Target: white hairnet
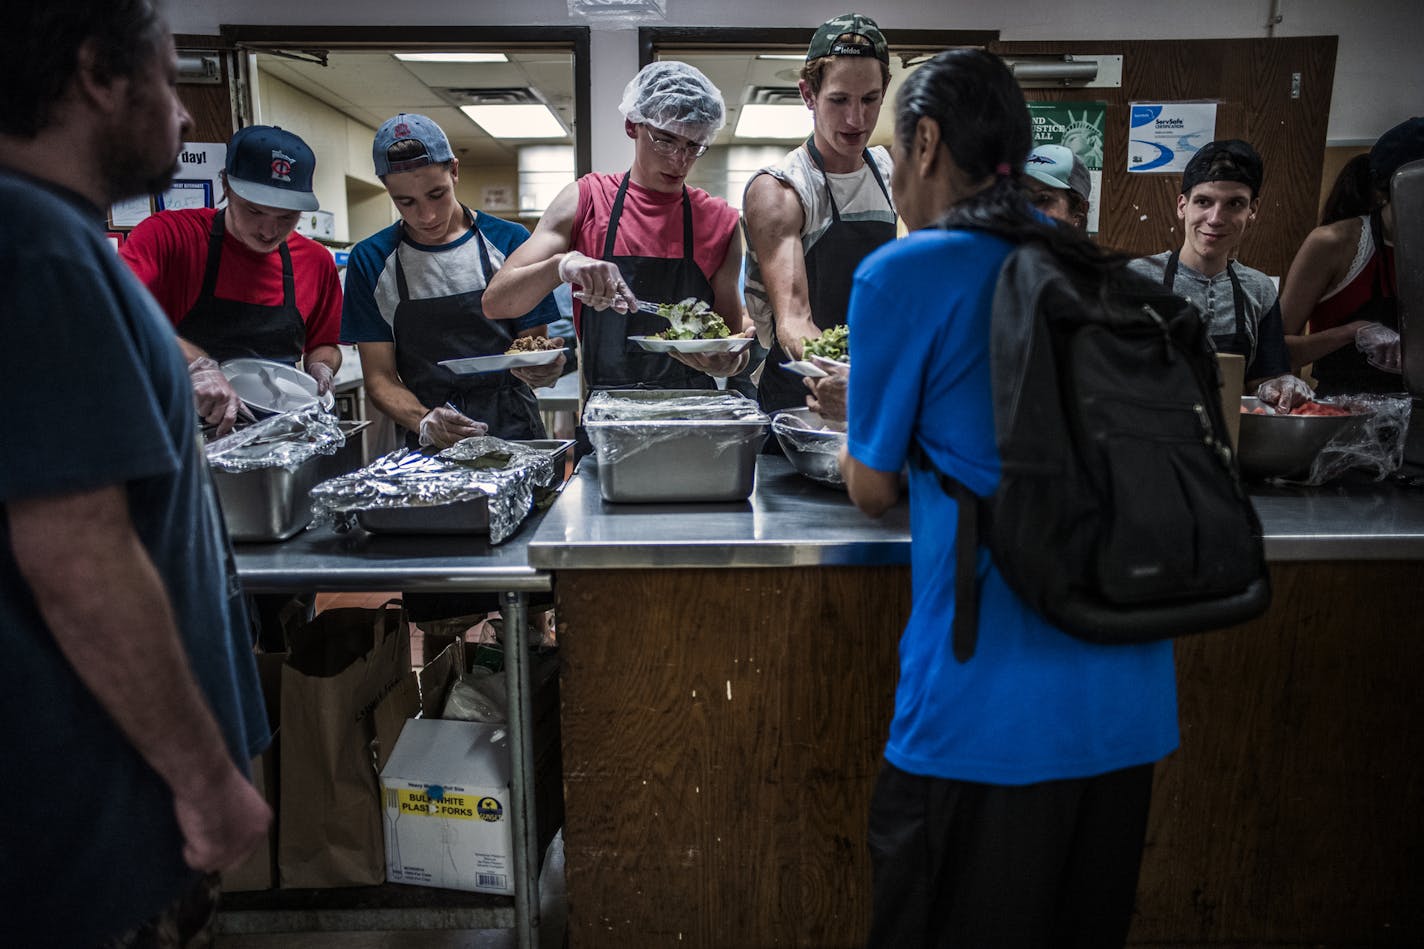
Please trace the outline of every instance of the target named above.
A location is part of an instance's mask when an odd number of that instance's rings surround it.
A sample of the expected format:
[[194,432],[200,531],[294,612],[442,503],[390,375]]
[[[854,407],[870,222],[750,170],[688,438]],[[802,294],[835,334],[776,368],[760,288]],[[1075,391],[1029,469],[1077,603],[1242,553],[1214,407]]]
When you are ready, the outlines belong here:
[[725,123],[725,105],[721,93],[703,73],[688,64],[675,61],[660,61],[646,66],[626,85],[619,110],[626,119],[635,123],[645,123],[673,134],[706,144]]

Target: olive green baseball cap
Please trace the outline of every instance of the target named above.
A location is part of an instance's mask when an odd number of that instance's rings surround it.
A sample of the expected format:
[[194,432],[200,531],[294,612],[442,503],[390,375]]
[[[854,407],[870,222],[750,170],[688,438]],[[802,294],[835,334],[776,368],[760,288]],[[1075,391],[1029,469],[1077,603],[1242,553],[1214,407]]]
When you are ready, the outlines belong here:
[[[827,56],[864,56],[873,57],[888,65],[889,61],[888,45],[876,22],[869,17],[852,12],[832,18],[818,28],[808,48],[806,62]],[[856,36],[863,37],[865,41],[851,38]]]

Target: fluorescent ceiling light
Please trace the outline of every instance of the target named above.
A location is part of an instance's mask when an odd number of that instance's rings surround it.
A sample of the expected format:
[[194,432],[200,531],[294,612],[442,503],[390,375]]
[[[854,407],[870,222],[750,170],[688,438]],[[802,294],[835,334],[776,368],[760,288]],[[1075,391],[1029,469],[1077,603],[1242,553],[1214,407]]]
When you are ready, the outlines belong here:
[[744,104],[740,110],[734,133],[734,138],[755,139],[804,139],[812,132],[812,114],[804,105]]
[[792,61],[803,62],[805,58],[804,54],[758,54],[755,58],[759,60]]
[[431,52],[427,53],[393,53],[394,57],[401,61],[424,62],[467,63],[484,63],[509,62],[506,54],[498,52]]
[[530,139],[563,138],[567,133],[560,121],[548,107],[540,103],[526,104],[462,105],[459,109],[491,136],[498,139]]

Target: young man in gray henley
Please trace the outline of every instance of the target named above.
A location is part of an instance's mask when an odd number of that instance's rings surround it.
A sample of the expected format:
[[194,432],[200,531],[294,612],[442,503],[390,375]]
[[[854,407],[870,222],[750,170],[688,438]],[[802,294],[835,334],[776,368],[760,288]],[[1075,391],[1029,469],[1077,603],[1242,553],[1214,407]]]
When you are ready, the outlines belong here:
[[1264,163],[1251,144],[1233,139],[1210,142],[1195,154],[1184,170],[1177,211],[1185,232],[1181,249],[1131,261],[1130,268],[1167,286],[1197,306],[1209,324],[1211,336],[1217,351],[1244,356],[1246,390],[1282,412],[1311,399],[1314,393],[1305,382],[1292,374],[1285,342],[1277,289],[1268,276],[1233,260],[1259,208]]

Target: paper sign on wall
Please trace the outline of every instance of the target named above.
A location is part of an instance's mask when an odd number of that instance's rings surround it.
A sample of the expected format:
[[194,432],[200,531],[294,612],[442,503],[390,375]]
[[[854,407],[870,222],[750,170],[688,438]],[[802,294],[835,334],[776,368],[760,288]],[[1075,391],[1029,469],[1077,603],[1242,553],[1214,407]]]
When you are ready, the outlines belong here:
[[174,210],[188,208],[214,207],[220,195],[220,174],[225,165],[226,143],[184,143],[179,155],[179,169],[170,188],[156,198],[157,210]]
[[1057,144],[1068,148],[1074,152],[1089,172],[1092,188],[1089,205],[1087,229],[1091,234],[1099,230],[1100,207],[1103,196],[1102,187],[1102,173],[1104,158],[1104,135],[1107,103],[1102,101],[1056,102],[1028,102],[1032,125],[1034,147],[1046,144]]
[[1194,153],[1215,137],[1216,104],[1207,102],[1152,103],[1130,102],[1130,118],[1127,171],[1134,173],[1181,173]]
[[513,210],[515,206],[511,187],[504,185],[486,185],[481,188],[482,208],[490,211]]

